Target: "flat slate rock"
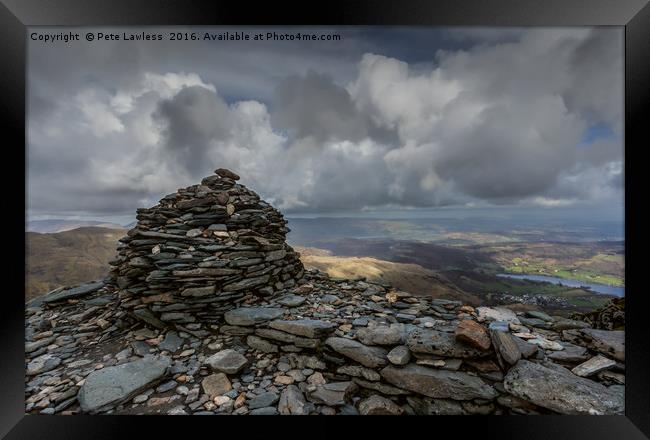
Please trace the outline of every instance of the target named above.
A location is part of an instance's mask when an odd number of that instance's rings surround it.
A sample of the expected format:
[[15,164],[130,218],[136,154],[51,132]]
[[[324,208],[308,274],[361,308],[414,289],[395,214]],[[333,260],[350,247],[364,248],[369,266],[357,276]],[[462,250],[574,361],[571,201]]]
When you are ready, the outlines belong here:
[[289,307],[295,307],[299,306],[305,302],[306,298],[302,296],[296,295],[286,295],[276,300],[278,303],[284,306]]
[[159,343],[158,347],[160,350],[164,350],[173,353],[179,350],[182,346],[184,342],[184,339],[178,336],[177,332],[168,332],[162,342]]
[[85,284],[69,289],[62,290],[53,294],[49,294],[39,299],[41,303],[51,303],[65,300],[70,299],[78,298],[89,294],[94,292],[98,290],[104,286],[104,281],[99,281]]
[[410,361],[411,357],[408,347],[401,345],[402,346],[397,346],[392,349],[387,355],[388,360],[392,363],[396,365],[405,365]]
[[309,395],[309,399],[318,404],[324,404],[328,406],[343,406],[351,397],[354,392],[358,389],[357,385],[353,382],[347,381],[349,382],[339,382],[329,383],[317,386],[315,391],[311,392]]
[[435,330],[419,329],[412,332],[408,335],[406,344],[413,353],[424,353],[456,358],[474,358],[486,356],[491,352],[480,350],[456,339],[454,333],[448,333]]
[[318,338],[326,335],[332,332],[336,328],[335,324],[325,321],[309,319],[303,319],[299,320],[283,320],[273,321],[269,323],[269,327],[299,336],[310,338]]
[[556,362],[567,363],[579,363],[588,360],[590,356],[587,348],[567,342],[562,341],[561,344],[564,348],[563,350],[559,351],[550,351],[547,353],[547,357],[552,360]]
[[387,364],[387,352],[385,349],[378,347],[369,347],[364,345],[357,341],[349,339],[337,337],[330,337],[324,342],[335,351],[369,368],[375,368],[383,366]]
[[378,325],[359,329],[356,334],[356,338],[364,344],[369,345],[395,345],[401,343],[405,335],[404,326],[400,324],[391,324],[390,326],[382,325]]
[[31,362],[28,363],[26,371],[26,375],[30,376],[40,374],[52,370],[57,367],[62,363],[62,359],[51,354],[47,353],[34,358]]
[[601,415],[624,414],[624,394],[616,389],[608,388],[597,382],[577,376],[564,368],[550,363],[543,365],[524,360],[520,360],[515,366],[508,371],[503,383],[506,390],[513,395],[537,405],[562,414],[577,415],[583,414]]
[[227,349],[218,352],[206,359],[205,363],[209,365],[214,371],[221,372],[228,374],[234,374],[240,371],[248,362],[246,357],[232,349]]
[[359,402],[359,413],[362,415],[400,415],[403,413],[403,409],[392,401],[384,397],[377,395],[373,395]]
[[489,321],[500,321],[511,322],[516,324],[520,324],[520,322],[516,315],[514,311],[511,310],[504,307],[478,307],[476,310],[480,319],[485,319]]
[[306,401],[303,394],[297,386],[293,385],[289,385],[282,391],[277,408],[280,414],[287,415],[306,415],[315,409],[313,404]]
[[439,370],[413,364],[400,368],[393,366],[388,366],[381,370],[380,374],[386,381],[400,388],[433,398],[462,400],[481,399],[492,399],[498,396],[494,388],[487,384],[480,378],[459,371]]
[[78,399],[83,412],[93,413],[121,403],[152,385],[165,376],[171,364],[169,357],[150,357],[120,365],[106,368],[92,372],[86,379],[78,394]]
[[617,330],[613,331],[593,329],[581,329],[580,332],[590,340],[590,347],[603,354],[610,356],[619,361],[625,362],[625,332],[621,330]]
[[274,404],[279,400],[278,394],[271,392],[265,392],[255,397],[247,403],[250,410],[272,406]]
[[455,401],[448,399],[423,399],[412,396],[409,396],[405,398],[409,404],[413,409],[416,415],[466,415],[467,413],[463,408],[460,402]]
[[511,365],[515,365],[521,357],[521,353],[518,345],[513,336],[509,333],[503,332],[496,330],[491,330],[490,335],[495,348],[506,362]]
[[586,361],[577,366],[571,370],[573,374],[582,377],[586,377],[592,375],[601,371],[606,370],[616,365],[616,362],[601,355],[597,355]]
[[[529,343],[522,339],[518,337],[513,337],[513,341],[514,340],[522,357],[529,358],[534,355],[538,352],[538,348],[536,345]],[[557,353],[556,351],[551,353]]]
[[284,310],[280,308],[246,307],[243,307],[235,309],[229,311],[224,314],[224,318],[227,323],[234,326],[251,326],[278,318],[282,316],[284,312]]

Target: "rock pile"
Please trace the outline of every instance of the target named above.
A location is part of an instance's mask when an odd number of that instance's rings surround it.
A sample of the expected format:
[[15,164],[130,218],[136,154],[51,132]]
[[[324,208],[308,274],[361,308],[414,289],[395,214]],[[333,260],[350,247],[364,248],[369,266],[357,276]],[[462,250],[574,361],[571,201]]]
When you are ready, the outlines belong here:
[[357,280],[333,279],[315,270],[304,271],[296,253],[284,242],[287,229],[281,214],[235,181],[239,177],[226,170],[217,170],[217,175],[162,199],[158,206],[138,212],[138,224],[122,242],[109,284],[97,282],[53,292],[26,306],[26,413],[55,414],[299,414],[622,414],[624,410],[625,356],[623,331],[595,329],[587,322],[548,315],[537,310],[519,314],[505,307],[471,307],[456,301],[417,296],[383,285]]
[[162,328],[172,323],[189,323],[197,321],[215,321],[249,292],[259,295],[270,295],[275,291],[295,286],[295,279],[302,276],[303,268],[298,256],[284,240],[288,229],[281,213],[260,199],[258,195],[237,182],[239,176],[227,169],[217,169],[215,175],[204,178],[200,185],[194,185],[163,197],[158,205],[137,211],[137,224],[120,242],[118,258],[112,262],[111,281],[120,289],[119,304],[138,318],[155,327]]
[[62,414],[95,413],[126,414],[593,414],[622,414],[624,410],[624,332],[594,329],[583,323],[538,312],[516,313],[506,308],[470,307],[453,301],[420,297],[368,282],[332,279],[318,271],[307,271],[295,287],[284,289],[269,297],[249,296],[237,307],[225,312],[221,324],[194,323],[163,329],[138,324],[133,326],[128,313],[114,302],[119,292],[111,285],[82,297],[26,308],[27,360],[27,413]]
[[625,327],[625,297],[620,298],[615,298],[611,300],[601,308],[587,313],[577,313],[573,315],[574,319],[578,319],[587,322],[593,327],[597,329],[614,330],[623,330]]

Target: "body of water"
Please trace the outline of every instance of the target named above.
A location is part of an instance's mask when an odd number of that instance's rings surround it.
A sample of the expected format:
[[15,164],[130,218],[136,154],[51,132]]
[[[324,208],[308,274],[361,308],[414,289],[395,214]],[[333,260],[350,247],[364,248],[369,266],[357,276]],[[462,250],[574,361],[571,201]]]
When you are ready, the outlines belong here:
[[601,284],[584,282],[573,280],[543,275],[523,274],[509,274],[503,273],[501,274],[497,274],[497,276],[509,278],[544,282],[578,288],[581,287],[587,288],[596,293],[614,295],[620,297],[624,297],[624,287],[618,287]]

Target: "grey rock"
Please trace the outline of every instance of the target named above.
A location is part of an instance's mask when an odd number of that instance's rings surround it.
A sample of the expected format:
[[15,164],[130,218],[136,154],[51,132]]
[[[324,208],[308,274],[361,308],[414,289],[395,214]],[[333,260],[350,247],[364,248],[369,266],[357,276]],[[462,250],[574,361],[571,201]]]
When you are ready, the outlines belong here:
[[134,341],[130,343],[134,353],[140,356],[144,356],[150,353],[151,346],[147,343],[143,341]]
[[359,415],[358,411],[354,406],[350,405],[345,405],[341,407],[340,406],[339,415]]
[[279,396],[275,393],[270,392],[266,392],[257,396],[248,402],[248,408],[252,410],[253,409],[267,407],[271,406],[279,400]]
[[526,311],[526,315],[532,318],[540,319],[547,322],[553,322],[554,320],[552,317],[545,313],[541,311],[530,310],[532,311]]
[[553,324],[542,319],[536,318],[529,318],[521,317],[520,320],[521,324],[525,325],[526,326],[533,327],[550,330],[553,326]]
[[276,261],[284,258],[287,254],[286,250],[282,249],[274,251],[268,252],[265,258],[265,261]]
[[231,383],[227,377],[224,373],[216,373],[206,377],[201,384],[206,394],[213,398],[224,394],[232,389]]
[[173,353],[179,350],[182,346],[184,342],[184,339],[179,337],[176,332],[168,332],[158,346],[159,350],[164,350]]
[[178,384],[176,381],[172,380],[159,385],[156,389],[156,393],[164,393],[171,390],[176,388]]
[[364,327],[362,326],[367,326],[369,322],[369,318],[365,317],[360,317],[353,320],[352,323],[353,326],[359,326]]
[[104,286],[104,281],[98,281],[96,282],[87,283],[70,289],[65,289],[52,294],[48,294],[41,299],[41,303],[50,303],[62,301],[69,299],[78,298],[89,294],[94,292],[98,290]]
[[601,355],[597,355],[586,361],[577,366],[571,370],[573,374],[582,377],[586,377],[611,368],[616,365],[616,362]]
[[200,236],[202,233],[202,229],[198,228],[197,229],[193,229],[189,230],[186,232],[186,236],[192,238]]
[[463,415],[467,414],[461,403],[453,400],[443,399],[432,399],[420,398],[413,396],[409,396],[405,398],[409,404],[417,415]]
[[520,322],[515,313],[511,310],[504,307],[478,307],[476,310],[480,319],[485,319],[489,321],[506,321],[504,322],[519,324]]
[[590,324],[584,321],[573,320],[571,319],[561,318],[554,321],[552,326],[553,330],[558,331],[586,328],[590,328]]
[[313,402],[330,406],[341,406],[346,404],[358,387],[352,382],[335,382],[333,383],[329,383],[317,386],[315,391],[309,393],[308,398]]
[[416,315],[403,313],[397,313],[395,316],[398,322],[410,322],[414,321],[417,317]]
[[269,274],[257,277],[251,278],[246,278],[240,281],[225,285],[221,289],[226,292],[235,291],[252,288],[258,286],[265,284],[270,280]]
[[289,307],[297,307],[304,303],[306,300],[306,298],[298,295],[285,295],[277,300],[278,303],[284,306]]
[[227,169],[223,168],[219,168],[215,170],[215,174],[223,178],[227,178],[236,181],[240,179],[240,176],[233,172]]
[[593,329],[589,329],[567,330],[562,332],[563,339],[576,344],[585,346],[624,363],[625,361],[625,340],[624,331],[613,331]]
[[198,287],[186,288],[181,292],[181,296],[186,297],[201,297],[213,295],[215,292],[215,286],[214,285],[210,286]]
[[398,365],[404,365],[408,363],[411,359],[411,355],[409,350],[407,346],[397,346],[392,349],[387,355],[388,360],[393,364]]
[[562,363],[579,363],[588,360],[590,356],[587,348],[577,345],[572,344],[568,342],[560,342],[564,349],[560,351],[550,351],[547,355],[548,358],[554,361]]
[[170,359],[166,357],[149,357],[120,365],[106,368],[91,373],[86,379],[78,394],[78,399],[83,412],[94,413],[123,402],[147,388],[165,376],[171,364]]
[[549,364],[543,365],[524,360],[520,360],[515,366],[508,371],[503,384],[506,390],[515,396],[537,405],[562,414],[624,414],[624,397],[623,393],[604,386],[594,381],[576,376],[566,369],[562,367]]
[[288,355],[292,368],[303,369],[307,368],[315,370],[323,370],[326,368],[326,364],[316,356],[300,355],[293,353]]
[[276,408],[274,407],[264,407],[266,408],[261,408],[255,409],[249,412],[249,415],[276,415],[278,412]]
[[30,376],[35,375],[49,371],[54,369],[62,363],[62,359],[51,354],[47,353],[37,357],[27,364],[26,375]]
[[351,359],[356,361],[365,366],[371,368],[376,368],[387,364],[387,353],[385,349],[378,347],[369,347],[364,345],[357,341],[338,337],[330,337],[324,342],[335,351]]
[[283,309],[277,308],[249,307],[241,307],[229,311],[224,314],[224,318],[228,324],[235,326],[251,326],[279,318],[284,313]]
[[206,359],[205,363],[211,367],[213,371],[222,372],[228,374],[234,374],[238,372],[248,363],[248,359],[244,356],[232,349],[227,349],[216,353]]
[[495,349],[508,364],[513,365],[521,358],[521,353],[515,338],[508,333],[499,331],[491,330],[490,335]]
[[283,320],[273,321],[269,323],[269,327],[299,336],[310,338],[319,338],[328,335],[336,328],[335,324],[325,321],[306,319],[302,319],[300,320]]
[[278,353],[278,346],[269,342],[262,338],[258,337],[254,335],[248,335],[246,341],[247,345],[252,348],[261,351],[265,353]]
[[404,412],[402,408],[387,398],[377,395],[373,395],[359,402],[359,413],[362,415],[400,415]]
[[353,382],[359,386],[363,388],[373,390],[378,392],[384,395],[393,396],[408,395],[412,393],[410,392],[381,382],[377,382],[369,381],[359,378],[353,378]]
[[505,332],[509,332],[509,323],[506,321],[491,321],[488,327],[489,330],[493,330]]
[[313,404],[306,401],[302,393],[296,385],[289,385],[282,391],[278,405],[278,410],[280,414],[287,415],[307,415],[315,409]]
[[55,338],[53,335],[52,337],[50,337],[31,342],[26,343],[25,346],[25,353],[31,353],[36,351],[41,348],[45,347],[53,342]]
[[432,398],[452,398],[458,400],[468,400],[476,398],[490,400],[497,396],[496,391],[479,378],[463,372],[432,369],[418,365],[410,364],[401,368],[393,366],[388,366],[381,370],[380,374],[386,381],[400,388],[415,392]]
[[159,319],[148,309],[144,308],[140,308],[133,311],[133,315],[137,318],[146,323],[156,328],[161,329],[166,328],[166,324]]
[[344,374],[350,376],[357,377],[361,377],[367,380],[372,381],[379,381],[381,377],[377,372],[371,369],[367,368],[357,365],[345,365],[337,368],[336,372],[339,374]]
[[338,296],[329,294],[326,294],[319,297],[319,298],[321,302],[327,304],[331,304],[336,302],[340,299]]
[[521,356],[525,358],[529,358],[534,355],[538,352],[538,347],[535,345],[527,342],[518,337],[513,337],[513,339],[516,344],[518,349],[521,354]]
[[301,337],[277,330],[265,328],[259,328],[255,330],[256,334],[261,337],[295,345],[296,347],[305,348],[315,348],[319,345],[320,341],[319,339],[313,339]]
[[178,406],[177,406],[169,410],[166,414],[169,415],[188,415],[188,413],[187,413],[182,405]]
[[416,353],[425,353],[457,358],[474,358],[487,356],[491,353],[483,351],[468,345],[456,339],[453,333],[448,333],[430,329],[418,329],[411,332],[407,337],[406,344],[411,352]]
[[365,345],[395,345],[401,343],[404,336],[404,329],[402,325],[397,324],[393,324],[389,326],[380,325],[371,327],[367,327],[359,329],[356,334],[356,338]]

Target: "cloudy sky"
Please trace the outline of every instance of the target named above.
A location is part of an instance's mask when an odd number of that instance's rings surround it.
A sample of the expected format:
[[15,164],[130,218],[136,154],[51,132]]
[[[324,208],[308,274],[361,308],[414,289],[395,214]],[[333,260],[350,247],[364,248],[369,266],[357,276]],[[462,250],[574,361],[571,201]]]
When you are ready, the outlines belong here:
[[[166,33],[170,30],[221,33],[228,28],[193,29],[166,28],[30,28],[41,33],[80,32],[82,41],[66,43],[28,41],[28,214],[29,218],[113,218],[132,215],[137,207],[154,205],[163,195],[195,183],[218,167],[230,168],[242,176],[241,182],[287,213],[327,213],[344,211],[454,207],[520,207],[527,209],[621,207],[623,199],[623,34],[620,28],[312,28],[307,31],[341,35],[341,41],[185,41],[84,41],[87,31]],[[306,30],[273,28],[278,33]],[[251,35],[269,29],[246,29]]]

